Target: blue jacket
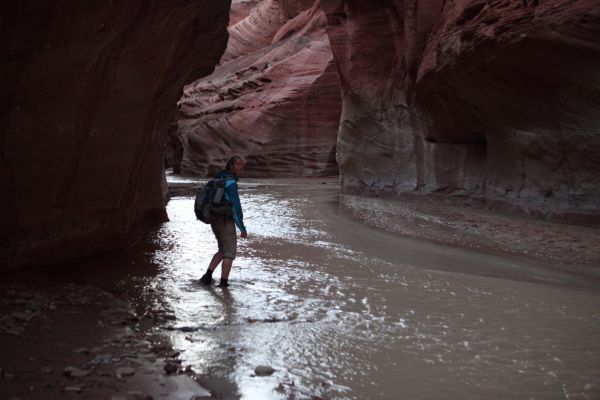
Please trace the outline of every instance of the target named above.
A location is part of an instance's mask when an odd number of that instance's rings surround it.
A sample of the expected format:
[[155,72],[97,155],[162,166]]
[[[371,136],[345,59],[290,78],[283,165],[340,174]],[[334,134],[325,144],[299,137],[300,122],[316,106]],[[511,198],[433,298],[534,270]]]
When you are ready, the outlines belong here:
[[232,208],[232,214],[233,220],[240,231],[241,232],[247,232],[243,222],[243,214],[239,196],[238,191],[238,187],[237,183],[238,177],[232,173],[225,170],[223,170],[216,174],[215,178],[226,178],[225,189],[225,199],[231,204]]

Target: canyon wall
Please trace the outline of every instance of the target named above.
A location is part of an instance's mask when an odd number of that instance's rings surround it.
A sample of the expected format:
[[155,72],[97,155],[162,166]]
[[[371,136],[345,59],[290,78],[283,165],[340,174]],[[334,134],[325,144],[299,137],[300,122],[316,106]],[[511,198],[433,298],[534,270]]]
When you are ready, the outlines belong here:
[[600,222],[600,44],[600,4],[592,0],[542,2],[537,0],[487,1],[399,0],[378,1],[361,0],[319,0],[327,16],[329,35],[342,89],[343,105],[339,136],[338,159],[343,190],[347,193],[404,195],[425,194],[567,221],[594,224]]
[[147,221],[164,217],[165,196],[163,146],[165,133],[174,112],[184,84],[212,72],[226,46],[229,0],[147,1],[121,2],[5,2],[0,7],[0,54],[2,79],[0,92],[0,270],[18,266],[66,261],[105,250],[126,246],[136,229]]
[[263,0],[255,3],[244,2],[253,9],[238,12],[247,15],[229,28],[230,36],[228,46],[219,66],[213,74],[186,86],[179,104],[178,130],[170,135],[170,155],[181,149],[181,160],[174,162],[174,170],[187,175],[209,176],[222,167],[231,154],[241,154],[248,160],[244,176],[255,177],[309,176],[336,175],[338,171],[335,156],[336,144],[341,104],[340,92],[326,30],[326,17],[314,1]]

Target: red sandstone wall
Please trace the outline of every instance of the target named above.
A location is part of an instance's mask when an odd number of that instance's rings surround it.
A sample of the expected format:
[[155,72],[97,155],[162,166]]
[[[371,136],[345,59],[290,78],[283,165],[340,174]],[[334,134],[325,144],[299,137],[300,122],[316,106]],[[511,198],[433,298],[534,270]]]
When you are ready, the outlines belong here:
[[229,2],[225,0],[172,1],[85,2],[77,1],[47,2],[13,2],[0,6],[0,55],[1,59],[0,118],[0,268],[63,261],[104,250],[124,246],[136,226],[149,219],[164,215],[163,138],[184,83],[212,72],[226,45]]
[[258,1],[239,3],[238,7],[244,11],[238,11],[237,16],[233,16],[230,21],[229,34],[229,38],[226,50],[221,60],[221,64],[235,58],[258,51],[270,45],[273,38],[277,31],[282,27],[286,20],[283,16],[281,8],[277,0],[256,0]]
[[229,156],[235,153],[243,154],[248,160],[245,175],[257,177],[335,175],[337,171],[335,152],[341,102],[336,74],[325,28],[327,20],[318,6],[308,7],[291,20],[287,17],[303,6],[302,2],[263,0],[242,20],[230,28],[231,38],[221,64],[212,75],[186,86],[180,105],[179,127],[176,141],[181,142],[183,150],[180,169],[183,174],[210,175],[222,167]]
[[339,137],[338,158],[344,191],[363,193],[424,193],[480,201],[488,206],[508,208],[569,221],[592,223],[600,220],[600,76],[600,46],[597,41],[600,30],[600,4],[594,0],[560,1],[480,1],[394,0],[383,2],[364,0],[320,0],[328,19],[328,32],[343,91],[343,109]]
[[253,9],[261,0],[232,0],[231,5],[230,11],[229,26],[233,26],[243,19],[247,17]]

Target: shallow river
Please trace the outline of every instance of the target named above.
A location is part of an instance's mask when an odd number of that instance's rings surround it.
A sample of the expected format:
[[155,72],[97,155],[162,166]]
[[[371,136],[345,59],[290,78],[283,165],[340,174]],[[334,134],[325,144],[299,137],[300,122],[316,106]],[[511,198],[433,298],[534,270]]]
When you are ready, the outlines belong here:
[[[170,336],[186,365],[192,365],[195,371],[233,383],[243,399],[300,399],[315,396],[332,399],[600,399],[600,287],[592,281],[520,259],[495,256],[404,238],[371,228],[346,216],[339,208],[337,183],[308,182],[256,182],[243,184],[241,193],[249,239],[239,241],[239,255],[231,272],[229,289],[204,288],[195,283],[205,269],[216,247],[210,227],[194,220],[192,198],[174,198],[168,205],[169,221],[151,236],[158,249],[150,255],[160,273],[140,282],[155,301],[172,315],[153,329]],[[254,377],[254,368],[262,364],[276,369],[270,377]]]

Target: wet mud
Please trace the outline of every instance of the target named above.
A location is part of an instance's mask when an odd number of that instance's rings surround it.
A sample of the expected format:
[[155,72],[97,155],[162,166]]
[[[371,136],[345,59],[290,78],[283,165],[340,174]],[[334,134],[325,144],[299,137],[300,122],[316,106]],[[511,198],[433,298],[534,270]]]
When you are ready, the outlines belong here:
[[300,180],[243,181],[241,193],[249,239],[239,241],[239,256],[230,275],[230,288],[204,287],[197,283],[216,248],[210,227],[194,220],[192,196],[173,197],[168,206],[169,221],[153,230],[135,247],[58,270],[40,272],[40,277],[16,276],[3,286],[2,322],[14,332],[1,331],[2,349],[13,349],[2,360],[1,398],[190,398],[295,399],[414,399],[599,398],[600,390],[600,283],[594,274],[571,271],[568,264],[549,259],[452,246],[404,236],[366,225],[341,202],[336,179]]

